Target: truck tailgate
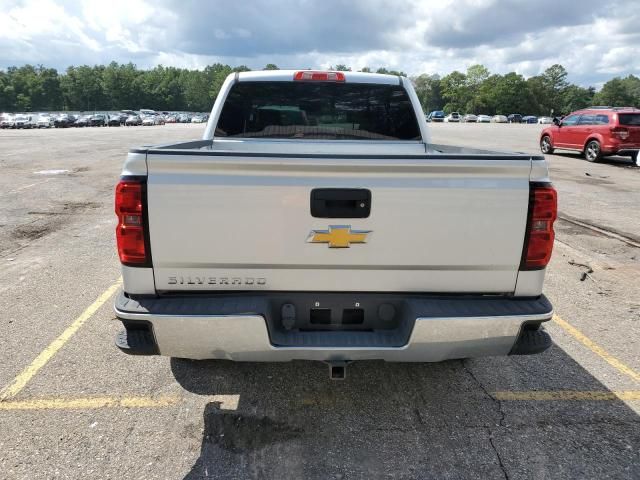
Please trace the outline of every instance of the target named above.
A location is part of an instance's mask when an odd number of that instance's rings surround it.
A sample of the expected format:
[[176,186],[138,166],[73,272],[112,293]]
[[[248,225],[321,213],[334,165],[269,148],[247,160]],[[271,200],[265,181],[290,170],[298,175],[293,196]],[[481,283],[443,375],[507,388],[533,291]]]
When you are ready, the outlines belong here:
[[[521,258],[527,215],[531,162],[526,158],[460,158],[443,154],[418,157],[343,155],[267,155],[200,151],[193,154],[148,151],[148,215],[155,282],[157,291],[216,290],[363,291],[513,293]],[[322,188],[370,190],[370,215],[366,218],[319,218],[311,215],[311,190]],[[342,240],[351,233],[349,248],[329,248],[333,239]],[[327,233],[312,244],[313,231]],[[366,243],[358,243],[357,232],[365,232]],[[331,226],[349,227],[333,232]]]

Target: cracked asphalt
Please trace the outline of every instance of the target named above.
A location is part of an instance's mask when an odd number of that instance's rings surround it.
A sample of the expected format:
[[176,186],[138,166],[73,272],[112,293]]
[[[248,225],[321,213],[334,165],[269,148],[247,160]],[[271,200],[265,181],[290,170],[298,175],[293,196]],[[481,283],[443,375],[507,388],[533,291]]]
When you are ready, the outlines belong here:
[[[561,219],[556,225],[557,241],[544,288],[560,319],[545,326],[555,342],[550,350],[538,356],[468,359],[432,364],[389,364],[382,362],[357,362],[349,366],[346,381],[329,382],[326,365],[318,363],[247,364],[218,361],[195,362],[161,357],[127,357],[112,345],[118,328],[108,299],[76,331],[28,380],[15,396],[0,403],[0,479],[140,479],[261,478],[358,479],[385,478],[420,479],[640,479],[640,250],[632,244],[640,240],[640,170],[627,159],[613,158],[601,164],[590,164],[573,153],[547,155],[559,197]],[[155,127],[104,128],[0,132],[0,389],[8,385],[120,278],[114,243],[113,189],[128,147],[201,137],[203,125],[168,125]],[[431,124],[434,143],[537,153],[538,125]],[[626,242],[605,233],[621,234]],[[599,231],[569,221],[596,226]]]

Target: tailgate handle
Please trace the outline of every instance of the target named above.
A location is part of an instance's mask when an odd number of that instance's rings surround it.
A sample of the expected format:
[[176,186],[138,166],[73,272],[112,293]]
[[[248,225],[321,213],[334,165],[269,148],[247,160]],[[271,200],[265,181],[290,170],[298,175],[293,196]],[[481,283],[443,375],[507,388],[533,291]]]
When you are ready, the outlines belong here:
[[370,216],[371,200],[371,193],[369,189],[341,188],[318,188],[311,191],[310,207],[312,216],[318,218],[366,218]]

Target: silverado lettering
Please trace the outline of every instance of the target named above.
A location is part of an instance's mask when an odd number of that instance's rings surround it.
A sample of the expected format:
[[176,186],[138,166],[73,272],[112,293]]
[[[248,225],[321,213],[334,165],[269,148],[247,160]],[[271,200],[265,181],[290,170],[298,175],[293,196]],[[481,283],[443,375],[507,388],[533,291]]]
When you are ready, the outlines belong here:
[[169,276],[167,283],[170,285],[247,285],[266,285],[266,279],[258,277],[257,278],[249,277],[218,277],[196,276],[185,276],[175,275],[173,276]]

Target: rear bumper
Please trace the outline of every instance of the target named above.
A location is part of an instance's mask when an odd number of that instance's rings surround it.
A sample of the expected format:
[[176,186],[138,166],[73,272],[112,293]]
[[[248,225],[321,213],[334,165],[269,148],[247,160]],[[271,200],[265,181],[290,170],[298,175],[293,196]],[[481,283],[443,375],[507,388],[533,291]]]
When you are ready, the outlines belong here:
[[[551,303],[543,296],[531,299],[484,297],[446,297],[393,294],[408,306],[405,310],[406,322],[393,334],[364,331],[286,332],[278,331],[278,311],[274,306],[274,297],[281,298],[283,294],[250,295],[184,296],[133,299],[120,292],[115,303],[115,314],[138,339],[140,331],[147,331],[143,352],[128,349],[120,334],[118,346],[128,353],[156,354],[193,359],[225,359],[239,361],[270,361],[315,360],[326,361],[374,359],[403,362],[435,362],[449,359],[513,354],[523,354],[517,348],[528,324],[538,324],[551,319],[553,313]],[[406,330],[406,339],[398,345],[397,340]],[[529,353],[540,352],[540,348]]]
[[633,148],[629,147],[627,148],[621,148],[613,152],[617,155],[624,156],[636,156],[640,150],[640,147],[637,147]]

